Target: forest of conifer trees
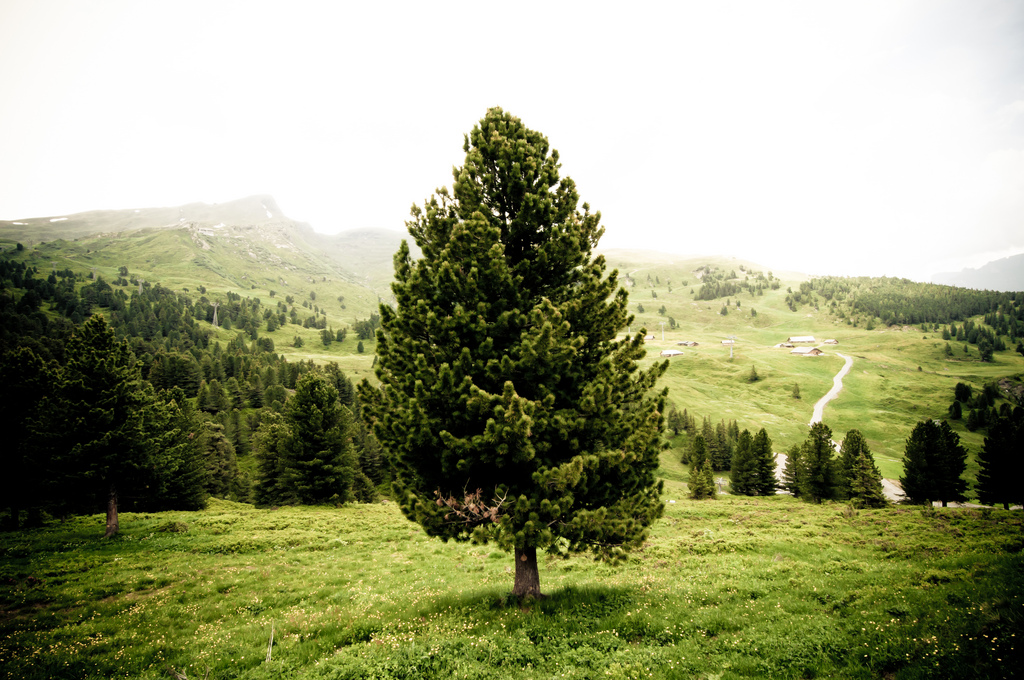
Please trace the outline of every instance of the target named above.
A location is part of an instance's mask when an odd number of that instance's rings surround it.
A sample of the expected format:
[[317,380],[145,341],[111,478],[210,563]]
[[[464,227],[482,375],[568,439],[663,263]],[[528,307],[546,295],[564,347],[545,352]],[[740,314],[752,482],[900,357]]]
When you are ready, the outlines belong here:
[[[37,524],[48,516],[107,511],[107,535],[117,532],[117,510],[196,509],[210,496],[261,503],[373,501],[385,474],[379,448],[363,419],[353,385],[335,363],[317,367],[312,361],[290,362],[274,352],[274,342],[259,331],[288,323],[303,323],[295,307],[283,301],[268,309],[257,299],[229,293],[215,304],[203,294],[197,299],[133,278],[125,266],[113,284],[65,269],[46,276],[18,261],[0,259],[0,418],[12,441],[0,453],[7,471],[3,483],[10,524]],[[237,333],[226,345],[212,339],[212,322]],[[330,470],[317,490],[308,489],[309,469]],[[319,445],[311,449],[299,443],[319,438]],[[320,324],[319,310],[313,309],[313,326]],[[329,410],[329,422],[318,416]]]

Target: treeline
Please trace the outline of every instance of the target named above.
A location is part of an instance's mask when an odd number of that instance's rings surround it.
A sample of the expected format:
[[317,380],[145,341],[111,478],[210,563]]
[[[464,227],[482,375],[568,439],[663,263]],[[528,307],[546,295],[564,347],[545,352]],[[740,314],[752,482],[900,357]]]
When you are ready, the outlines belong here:
[[972,432],[994,425],[1002,418],[1011,417],[1015,409],[1020,409],[1020,399],[1011,394],[1003,394],[998,385],[993,382],[986,383],[982,388],[976,391],[971,385],[959,381],[953,389],[953,400],[948,409],[949,417],[954,420],[964,419],[967,429]]
[[877,318],[885,325],[949,324],[963,321],[975,316],[984,315],[986,324],[992,327],[1000,335],[1007,335],[1014,339],[1024,335],[1024,309],[1021,304],[1021,293],[985,291],[885,277],[843,277],[825,276],[802,282],[797,291],[791,291],[789,298],[796,307],[806,304],[817,306],[823,300],[842,318],[860,315],[869,318]]
[[745,276],[743,280],[739,280],[735,270],[725,271],[710,265],[706,265],[695,271],[703,283],[700,288],[695,294],[695,300],[713,300],[725,297],[734,297],[746,291],[752,296],[762,296],[765,290],[774,290],[780,288],[780,280],[774,277],[771,271],[766,274],[760,271],[746,270],[743,266],[739,267]]
[[[124,266],[113,287],[101,278],[91,280],[67,270],[41,278],[36,269],[18,261],[0,260],[0,419],[16,437],[0,456],[7,470],[5,499],[14,525],[26,518],[37,524],[44,516],[114,508],[161,509],[201,507],[209,495],[239,500],[271,503],[372,501],[385,478],[379,448],[364,422],[352,384],[334,363],[320,368],[310,362],[290,362],[275,353],[273,339],[260,335],[260,329],[295,320],[280,304],[275,310],[262,307],[260,300],[231,293],[215,304],[203,295],[197,299],[131,278]],[[303,408],[314,408],[331,445],[304,454]],[[311,493],[301,469],[333,470],[320,490]],[[212,340],[214,322],[238,332],[226,346]],[[107,316],[89,316],[79,325],[78,318],[99,310]],[[301,396],[311,389],[321,401]]]
[[696,418],[685,409],[681,412],[672,407],[667,416],[667,427],[674,436],[686,431],[689,437],[680,460],[690,466],[690,497],[696,499],[713,498],[717,493],[713,475],[714,471],[731,471],[730,491],[735,494],[754,496],[775,494],[777,489],[783,489],[795,496],[816,502],[824,500],[848,500],[860,507],[880,507],[886,504],[881,482],[881,474],[874,462],[865,440],[858,430],[848,432],[836,458],[831,429],[820,422],[813,425],[805,441],[792,447],[788,452],[781,483],[775,477],[776,460],[771,439],[764,428],[755,433],[739,429],[735,420],[714,425],[705,417],[698,428]]
[[824,500],[848,500],[858,507],[884,507],[887,503],[883,490],[881,472],[877,467],[864,437],[857,429],[848,430],[836,456],[832,430],[822,422],[813,423],[804,442],[793,446],[788,450],[781,487],[796,497],[818,503]]
[[[962,477],[966,469],[967,451],[961,444],[959,437],[945,421],[926,420],[917,423],[907,440],[904,455],[904,474],[900,480],[908,503],[929,504],[939,500],[944,507],[950,502],[963,502],[969,485]],[[1013,504],[1024,504],[1024,487],[1019,483],[1024,469],[1024,460],[1020,455],[1020,443],[1024,433],[1024,409],[1020,405],[1003,411],[988,424],[988,434],[978,455],[979,470],[975,490],[980,501],[986,504],[1002,504],[1006,510]]]

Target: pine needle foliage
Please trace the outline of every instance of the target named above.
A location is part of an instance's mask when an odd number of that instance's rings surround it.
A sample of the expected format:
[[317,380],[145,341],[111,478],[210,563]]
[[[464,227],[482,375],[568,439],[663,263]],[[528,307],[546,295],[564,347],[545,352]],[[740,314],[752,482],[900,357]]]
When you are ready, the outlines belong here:
[[774,496],[778,485],[775,474],[776,466],[776,457],[772,449],[773,444],[765,429],[761,428],[753,438],[751,453],[754,463],[754,485],[755,495],[766,496]]
[[690,498],[699,500],[714,497],[716,492],[711,461],[703,435],[698,434],[694,438],[690,460],[691,464],[690,471],[689,488]]
[[951,501],[965,501],[966,482],[962,476],[966,468],[967,451],[960,443],[959,435],[944,421],[925,420],[917,423],[907,440],[904,457],[904,474],[900,480],[905,496],[909,502],[917,504],[928,504],[939,500],[944,507]]
[[753,439],[748,430],[742,430],[733,453],[731,468],[731,488],[733,493],[750,496],[757,495],[756,475],[757,471],[757,465],[753,455]]
[[871,460],[871,454],[866,441],[860,431],[856,429],[848,431],[840,447],[837,463],[837,480],[839,497],[843,499],[853,498],[852,481],[858,456],[863,452]]
[[834,448],[831,440],[832,434],[831,429],[823,423],[818,422],[813,424],[807,438],[801,448],[801,460],[802,472],[800,482],[801,497],[807,500],[819,503],[823,500],[836,498],[836,484],[835,463],[833,459]]
[[394,307],[382,304],[377,343],[379,389],[364,381],[359,392],[394,471],[394,493],[405,515],[437,538],[494,542],[516,555],[516,596],[540,595],[536,550],[558,553],[588,551],[615,559],[642,543],[648,528],[663,512],[656,477],[665,393],[649,396],[668,362],[640,372],[636,361],[644,356],[643,332],[621,340],[615,336],[630,323],[626,291],[617,286],[617,272],[606,273],[605,259],[591,255],[602,233],[600,215],[581,205],[573,180],[559,177],[559,157],[545,137],[496,107],[464,138],[465,163],[454,171],[453,189],[442,188],[421,207],[414,206],[407,228],[423,256],[414,261],[405,242],[395,257]]
[[988,504],[1002,504],[1005,509],[1009,509],[1010,505],[1024,503],[1024,492],[1020,483],[1024,467],[1024,458],[1020,454],[1021,441],[1024,436],[1024,410],[1016,408],[1010,416],[1000,418],[990,427],[982,449],[977,456],[980,467],[977,477],[977,493],[981,502]]
[[787,451],[787,459],[784,467],[781,487],[787,491],[795,497],[800,497],[803,479],[803,457],[801,445],[795,444]]
[[870,455],[864,448],[858,451],[849,475],[849,482],[851,491],[850,498],[855,507],[880,508],[889,505],[883,491],[881,474]]

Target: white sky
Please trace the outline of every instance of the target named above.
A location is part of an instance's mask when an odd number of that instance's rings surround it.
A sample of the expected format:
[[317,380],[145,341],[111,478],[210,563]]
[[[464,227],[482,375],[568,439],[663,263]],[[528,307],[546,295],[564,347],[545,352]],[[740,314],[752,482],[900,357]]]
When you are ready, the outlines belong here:
[[927,277],[1024,251],[1024,3],[1012,0],[792,2],[706,0],[658,3],[584,2],[185,2],[0,0],[0,219],[49,216],[102,208],[133,208],[231,200],[259,192],[273,195],[286,214],[326,233],[361,227],[403,228],[410,207],[451,181],[451,167],[462,163],[462,138],[492,105],[500,105],[549,138],[584,199],[603,214],[604,247],[652,248],[686,255],[723,254],[750,259],[771,268],[821,273]]

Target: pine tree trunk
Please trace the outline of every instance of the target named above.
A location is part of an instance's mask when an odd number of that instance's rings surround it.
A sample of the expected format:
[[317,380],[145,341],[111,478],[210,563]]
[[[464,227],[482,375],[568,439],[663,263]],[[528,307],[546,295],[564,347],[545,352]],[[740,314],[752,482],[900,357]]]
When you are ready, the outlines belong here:
[[538,566],[535,547],[528,547],[522,550],[516,548],[514,553],[516,567],[514,588],[512,594],[518,597],[529,597],[538,598],[542,597],[540,590]]
[[118,509],[117,505],[118,499],[116,486],[112,483],[109,488],[107,504],[107,514],[105,538],[112,536],[119,532]]

